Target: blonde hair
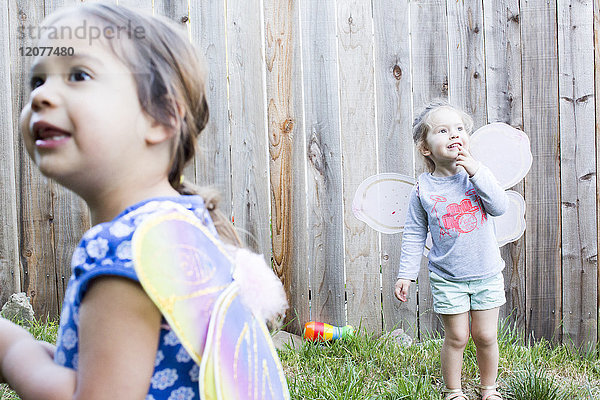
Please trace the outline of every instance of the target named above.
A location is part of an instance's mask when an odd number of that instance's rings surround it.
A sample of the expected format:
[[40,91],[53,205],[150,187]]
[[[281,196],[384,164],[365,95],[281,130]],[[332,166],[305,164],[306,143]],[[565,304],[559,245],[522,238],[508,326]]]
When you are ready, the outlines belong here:
[[195,156],[197,138],[208,122],[209,111],[205,93],[205,68],[204,63],[195,47],[175,24],[165,18],[154,16],[133,10],[128,7],[105,3],[88,3],[64,9],[51,15],[44,23],[49,25],[72,13],[89,16],[107,28],[118,27],[120,35],[130,39],[125,41],[107,39],[106,41],[113,52],[132,72],[136,84],[138,98],[145,113],[162,125],[176,132],[173,143],[170,169],[168,175],[169,182],[174,189],[185,195],[199,194],[203,197],[220,237],[229,243],[241,246],[241,241],[230,221],[218,210],[217,205],[220,199],[217,191],[207,188],[200,188],[185,182],[182,178],[184,168]]
[[[452,105],[444,99],[438,99],[431,102],[423,108],[414,120],[413,125],[413,140],[418,150],[422,149],[428,134],[432,128],[431,123],[431,118],[434,112],[442,108],[448,108],[456,112],[462,119],[466,132],[470,135],[473,128],[473,121],[472,117],[460,109]],[[435,165],[432,159],[428,156],[423,156],[425,160],[428,171],[432,173],[435,169]]]

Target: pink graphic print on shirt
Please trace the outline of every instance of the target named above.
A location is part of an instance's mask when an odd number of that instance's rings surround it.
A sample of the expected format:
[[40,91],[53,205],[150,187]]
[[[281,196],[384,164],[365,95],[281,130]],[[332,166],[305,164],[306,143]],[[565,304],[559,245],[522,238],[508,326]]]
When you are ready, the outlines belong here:
[[[448,200],[441,196],[431,194],[430,198],[435,201],[432,211],[436,216],[440,230],[440,239],[447,235],[452,238],[451,231],[455,231],[459,235],[463,233],[468,233],[478,228],[480,224],[478,222],[477,214],[481,213],[481,225],[487,220],[486,214],[483,210],[481,199],[476,193],[475,189],[471,189],[464,194],[467,196],[474,196],[473,200],[469,198],[464,198],[458,203],[451,203],[446,206],[446,213],[441,218],[441,222],[437,209],[438,203],[444,203]],[[476,205],[472,204],[474,200]]]
[[472,231],[477,228],[477,217],[474,215],[481,209],[477,206],[473,206],[470,199],[465,198],[458,204],[454,203],[450,204],[446,207],[447,214],[443,215],[442,218],[443,224],[445,229],[451,229],[461,233],[467,233]]
[[477,194],[475,188],[471,189],[465,193],[468,196],[474,196],[474,199],[477,203],[482,211],[481,214],[481,223],[483,224],[487,219],[487,215],[485,211],[484,210],[483,204],[481,199]]

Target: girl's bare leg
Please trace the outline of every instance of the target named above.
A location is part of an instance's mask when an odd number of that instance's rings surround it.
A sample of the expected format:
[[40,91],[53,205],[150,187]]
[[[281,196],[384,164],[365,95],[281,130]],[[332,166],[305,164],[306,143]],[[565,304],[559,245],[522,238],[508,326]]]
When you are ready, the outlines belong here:
[[[499,350],[497,338],[499,309],[498,307],[493,309],[480,311],[471,310],[471,332],[476,348],[477,358],[480,374],[481,386],[493,386],[496,382],[498,370],[499,354]],[[482,397],[493,390],[482,390]]]
[[441,360],[442,374],[445,384],[448,389],[457,389],[461,388],[461,374],[464,350],[468,341],[469,335],[469,314],[466,312],[461,314],[445,315],[441,315],[445,331],[445,335],[441,353]]

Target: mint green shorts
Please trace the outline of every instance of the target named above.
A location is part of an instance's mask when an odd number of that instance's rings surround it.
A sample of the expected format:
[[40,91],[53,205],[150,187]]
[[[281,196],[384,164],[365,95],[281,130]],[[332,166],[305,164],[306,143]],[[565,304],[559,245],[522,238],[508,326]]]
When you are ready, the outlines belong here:
[[472,310],[486,310],[498,307],[502,305],[506,302],[505,296],[503,272],[486,279],[466,281],[449,281],[430,271],[429,275],[433,300],[434,311],[439,314],[460,314]]

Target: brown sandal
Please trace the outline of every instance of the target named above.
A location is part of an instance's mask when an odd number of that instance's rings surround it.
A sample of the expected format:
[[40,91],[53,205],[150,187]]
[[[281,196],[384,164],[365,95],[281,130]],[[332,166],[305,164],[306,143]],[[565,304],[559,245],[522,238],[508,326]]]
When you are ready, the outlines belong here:
[[462,392],[462,389],[453,389],[443,388],[442,393],[447,395],[444,398],[444,400],[468,400],[467,396]]
[[[501,394],[496,390],[497,388],[497,384],[493,385],[487,386],[482,385],[478,385],[478,390],[481,397],[481,400],[503,400],[503,398]],[[484,396],[481,396],[481,391],[484,390],[493,390]]]

